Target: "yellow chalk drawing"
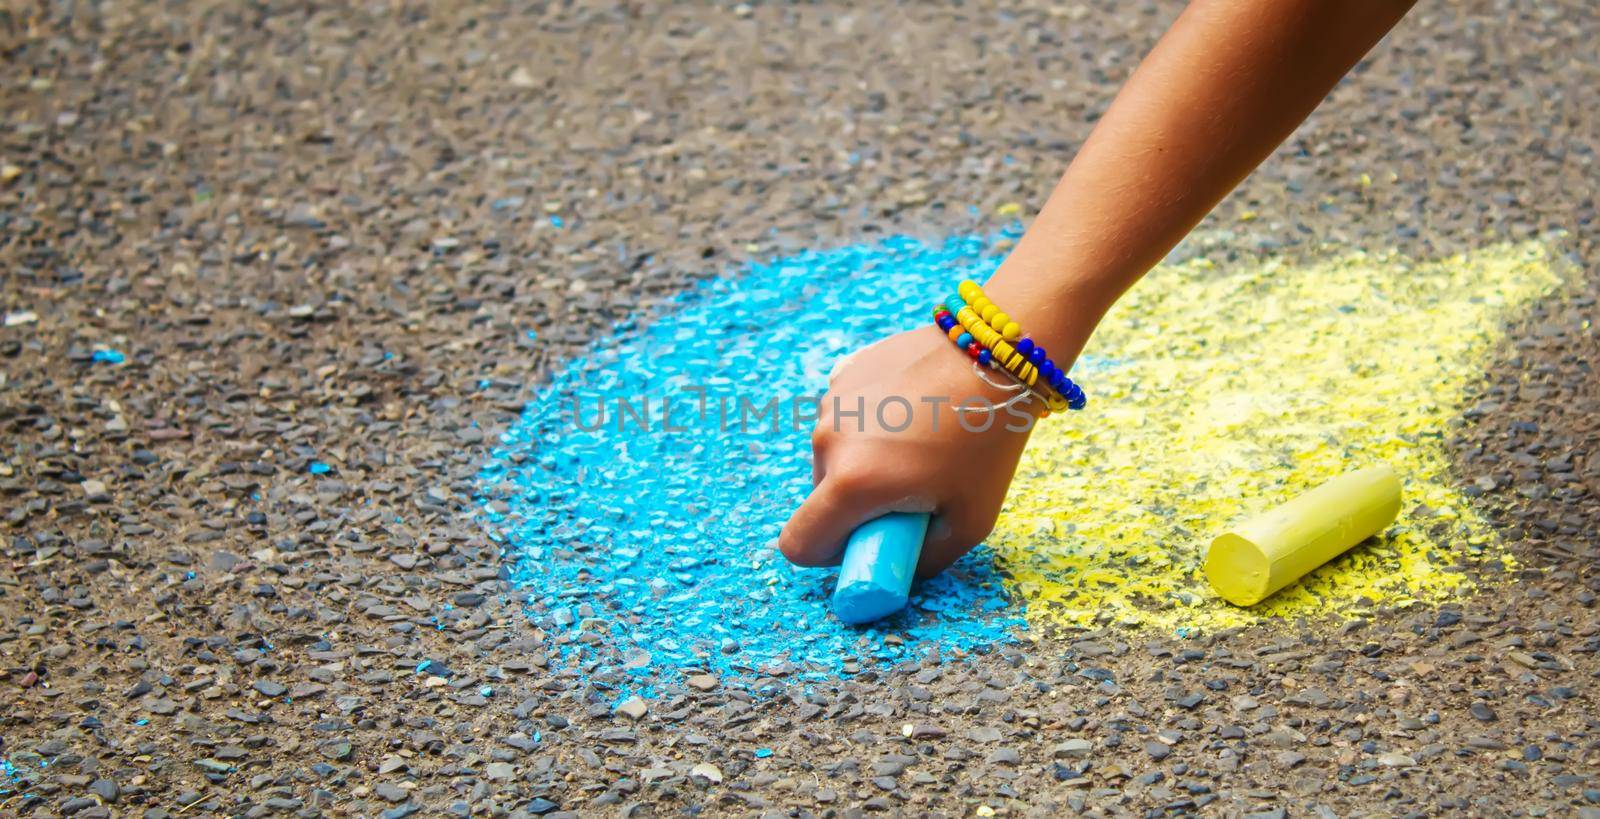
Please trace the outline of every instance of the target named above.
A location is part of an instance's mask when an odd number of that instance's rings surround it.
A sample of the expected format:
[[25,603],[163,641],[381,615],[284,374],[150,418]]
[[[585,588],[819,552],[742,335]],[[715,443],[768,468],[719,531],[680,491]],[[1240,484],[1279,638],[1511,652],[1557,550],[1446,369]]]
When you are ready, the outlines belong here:
[[[1417,261],[1398,255],[1355,254],[1300,267],[1278,262],[1238,269],[1201,260],[1159,268],[1128,294],[1096,332],[1083,367],[1074,374],[1090,393],[1089,411],[1045,422],[1029,447],[996,531],[989,539],[1014,591],[1026,598],[1029,622],[1077,626],[1111,623],[1210,628],[1250,624],[1268,617],[1356,616],[1380,605],[1407,605],[1451,595],[1469,582],[1459,567],[1464,559],[1510,558],[1449,475],[1446,439],[1469,385],[1478,380],[1508,317],[1561,282],[1543,245],[1500,245],[1440,261]],[[1358,547],[1258,605],[1245,610],[1225,603],[1207,586],[1201,570],[1207,542],[1224,527],[1337,475],[1381,460],[1392,464],[1404,481],[1401,518],[1382,537]]]

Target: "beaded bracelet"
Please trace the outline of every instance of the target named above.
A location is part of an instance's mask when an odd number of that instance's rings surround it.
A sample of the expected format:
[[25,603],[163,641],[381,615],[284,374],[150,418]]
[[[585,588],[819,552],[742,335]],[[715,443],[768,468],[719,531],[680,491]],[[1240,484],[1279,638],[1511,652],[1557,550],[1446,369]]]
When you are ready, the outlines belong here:
[[[1000,333],[994,330],[970,307],[963,306],[956,317],[963,329],[976,339],[976,345],[982,345],[992,367],[1002,370],[1029,391],[1037,393],[1046,403],[1047,409],[1058,412],[1067,409],[1065,400],[1049,387],[1048,382],[1041,383],[1041,368],[1005,341]],[[979,363],[984,363],[983,356],[979,355]]]
[[934,309],[935,324],[980,365],[1005,371],[1020,386],[1045,401],[1047,411],[1080,410],[1086,405],[1086,395],[1046,354],[1044,348],[1023,335],[1019,324],[986,297],[979,285],[969,280],[961,283],[955,296]]
[[1043,347],[1036,345],[1031,339],[1022,335],[1020,326],[988,299],[979,285],[969,280],[963,282],[958,288],[958,298],[964,298],[972,302],[971,306],[1004,340],[1015,343],[1015,349],[1037,367],[1042,378],[1075,409],[1080,409],[1087,401],[1081,389],[1048,357]]
[[[1062,398],[1053,391],[1039,388],[1037,369],[1002,341],[998,342],[1002,356],[997,359],[992,351],[982,346],[986,342],[995,343],[989,336],[992,332],[969,310],[962,311],[967,324],[944,322],[950,325],[949,335],[974,358],[974,372],[982,380],[999,389],[1019,393],[1003,405],[1007,408],[1016,404],[1019,400],[1036,398],[1044,404],[1043,418],[1069,408]],[[988,369],[998,370],[1009,378],[1009,383],[998,383],[985,374]],[[974,339],[974,333],[983,340]],[[1011,363],[1009,368],[1001,362]]]

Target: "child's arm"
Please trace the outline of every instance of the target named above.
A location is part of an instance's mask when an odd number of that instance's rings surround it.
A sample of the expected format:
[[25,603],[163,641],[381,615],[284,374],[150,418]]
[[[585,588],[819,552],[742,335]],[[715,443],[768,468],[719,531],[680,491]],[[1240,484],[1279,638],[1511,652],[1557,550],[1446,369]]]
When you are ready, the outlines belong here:
[[[1415,0],[1194,0],[1148,55],[1088,137],[1034,223],[985,288],[1065,370],[1111,304],[1166,253],[1309,114],[1340,78],[1403,16]],[[860,352],[835,374],[813,439],[816,488],[782,531],[779,548],[795,563],[818,566],[836,560],[843,541],[856,525],[889,511],[935,512],[918,573],[939,572],[990,532],[1028,433],[1007,431],[1004,413],[987,433],[965,432],[947,406],[934,408],[933,400],[983,394],[1003,401],[1004,395],[983,385],[944,335],[932,326],[891,337]],[[910,428],[891,432],[878,426],[872,410],[882,398],[899,395],[917,406]],[[833,414],[835,405],[852,411],[860,399],[868,410],[863,423]]]
[[1019,312],[1026,304],[1047,345],[1072,361],[1105,311],[1297,127],[1347,71],[1405,14],[1412,0],[1196,0],[1182,14],[1124,86],[1101,122],[1094,128],[1036,220],[986,289],[995,301]]

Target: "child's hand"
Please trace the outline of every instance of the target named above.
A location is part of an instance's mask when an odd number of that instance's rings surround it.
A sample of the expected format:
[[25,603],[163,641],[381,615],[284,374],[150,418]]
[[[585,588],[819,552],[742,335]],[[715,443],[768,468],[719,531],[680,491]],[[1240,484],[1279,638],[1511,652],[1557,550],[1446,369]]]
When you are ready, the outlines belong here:
[[919,577],[935,575],[989,535],[1030,432],[1038,400],[1009,409],[960,415],[952,409],[963,402],[979,407],[978,396],[997,407],[1012,395],[982,382],[973,371],[973,362],[935,327],[930,326],[889,337],[846,358],[832,375],[812,437],[814,490],[781,531],[778,547],[789,560],[804,567],[837,563],[846,540],[857,525],[892,511],[933,513],[918,567]]
[[[1118,296],[1164,256],[1226,193],[1280,143],[1367,50],[1405,14],[1414,0],[1330,3],[1313,0],[1194,0],[1141,65],[1095,127],[1032,225],[984,288],[997,304],[1007,305],[1035,340],[1055,352],[1055,364],[1069,370],[1093,328]],[[815,489],[781,532],[778,546],[791,561],[805,566],[833,563],[855,526],[890,511],[934,512],[918,568],[921,576],[936,574],[989,534],[1028,436],[1019,417],[1000,410],[984,433],[965,430],[950,406],[976,394],[1002,403],[1008,394],[977,379],[968,360],[933,325],[887,339],[854,355],[834,374],[813,439]],[[838,408],[852,413],[861,400],[866,416],[836,418]],[[907,402],[913,410],[910,425],[900,430]],[[968,414],[969,427],[981,426],[983,415]],[[881,421],[875,412],[884,399],[891,401]]]

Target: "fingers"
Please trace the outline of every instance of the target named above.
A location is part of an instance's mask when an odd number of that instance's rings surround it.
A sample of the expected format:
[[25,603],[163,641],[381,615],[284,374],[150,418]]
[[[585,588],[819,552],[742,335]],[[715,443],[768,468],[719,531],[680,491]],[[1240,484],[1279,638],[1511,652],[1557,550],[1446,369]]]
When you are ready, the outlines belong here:
[[935,517],[930,523],[916,571],[917,579],[927,579],[942,572],[973,548],[981,543],[993,530],[994,517],[985,520],[970,513],[957,509]]
[[837,360],[828,375],[828,380],[830,387],[840,373],[849,367],[848,366],[860,356],[862,349],[858,348],[842,357]]
[[779,549],[788,560],[797,565],[811,567],[837,564],[846,540],[859,524],[908,504],[903,497],[865,485],[859,478],[834,476],[824,478],[786,523],[779,536]]
[[966,480],[959,495],[943,499],[941,513],[931,521],[917,569],[916,577],[924,579],[937,575],[987,538],[992,532],[1005,499],[1005,495],[1020,458],[1021,448],[1018,444],[1001,460],[987,464],[975,471],[988,474],[990,479],[983,481]]
[[[857,526],[891,511],[916,511],[908,507],[922,505],[906,499],[864,489],[850,490],[845,479],[824,479],[788,521],[779,536],[779,549],[789,561],[799,566],[814,567],[838,564],[845,542]],[[916,571],[919,580],[939,574],[984,540],[992,532],[994,517],[955,512],[936,516],[930,524]]]
[[[819,486],[823,481],[827,473],[827,453],[832,439],[823,425],[819,423],[811,435],[812,459],[812,475],[813,487]],[[819,407],[819,417],[823,410]]]

